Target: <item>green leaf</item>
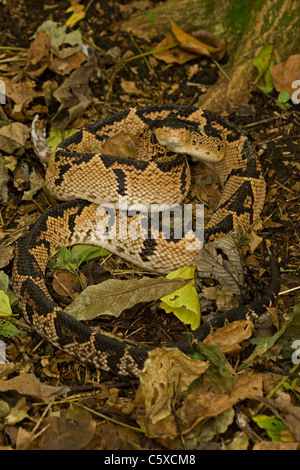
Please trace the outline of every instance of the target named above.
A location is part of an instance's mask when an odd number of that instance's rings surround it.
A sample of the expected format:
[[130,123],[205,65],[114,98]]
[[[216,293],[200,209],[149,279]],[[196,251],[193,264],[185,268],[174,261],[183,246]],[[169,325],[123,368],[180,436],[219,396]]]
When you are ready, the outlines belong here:
[[146,14],[147,14],[147,18],[149,22],[154,22],[155,20],[155,15],[154,11],[150,10],[148,10]]
[[258,426],[266,431],[268,435],[272,440],[273,442],[277,442],[281,441],[280,436],[280,432],[281,432],[287,429],[286,428],[282,423],[281,421],[277,419],[273,416],[261,415],[252,418]]
[[0,335],[1,335],[5,337],[11,337],[19,334],[23,332],[17,328],[14,324],[9,321],[4,319],[0,319]]
[[160,307],[164,309],[168,313],[172,313],[184,323],[191,325],[191,329],[199,328],[201,316],[199,299],[195,284],[194,276],[195,272],[195,267],[191,266],[186,266],[170,273],[166,277],[169,279],[178,278],[187,279],[191,279],[191,281],[182,287],[171,293],[161,298],[161,302]]
[[290,95],[287,91],[283,90],[283,91],[279,93],[278,97],[278,101],[281,103],[285,104],[286,103],[290,100]]
[[279,108],[286,110],[289,106],[290,108],[290,104],[288,102],[290,99],[290,95],[287,91],[283,90],[283,91],[279,93],[278,98],[276,103]]
[[12,311],[8,295],[2,290],[0,290],[0,316],[10,316],[12,315]]
[[71,249],[71,254],[72,258],[77,260],[78,266],[78,267],[84,262],[100,257],[109,255],[110,253],[109,251],[101,247],[96,246],[84,245],[74,245]]
[[10,304],[13,308],[16,304],[17,306],[18,301],[16,296],[9,286],[10,285],[10,281],[9,277],[4,271],[0,271],[0,290],[2,290],[8,295]]
[[54,259],[48,262],[48,268],[56,270],[68,270],[76,274],[80,265],[84,262],[96,258],[103,256],[107,256],[110,252],[100,247],[89,245],[74,245],[70,250],[64,246],[56,255]]
[[63,269],[68,270],[75,273],[77,272],[77,265],[76,260],[72,260],[72,256],[70,251],[68,248],[64,247],[56,254],[55,259],[48,262],[48,266],[50,269],[59,270]]
[[258,89],[259,88],[265,93],[269,93],[273,88],[273,81],[270,72],[270,68],[272,68],[275,64],[280,62],[280,57],[278,53],[272,44],[268,44],[264,46],[254,60],[254,66],[257,68],[258,74],[256,81],[257,85],[263,79],[266,85],[258,85]]
[[48,145],[51,151],[53,152],[62,141],[63,140],[70,136],[74,134],[79,130],[74,128],[61,131],[60,129],[56,129],[52,127],[51,128],[48,136],[46,139]]

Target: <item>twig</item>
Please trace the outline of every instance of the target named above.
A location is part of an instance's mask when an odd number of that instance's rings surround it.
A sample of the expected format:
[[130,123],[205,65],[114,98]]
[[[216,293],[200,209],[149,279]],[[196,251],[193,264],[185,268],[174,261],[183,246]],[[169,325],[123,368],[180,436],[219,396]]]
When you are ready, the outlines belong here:
[[[130,38],[132,42],[140,54],[144,54],[143,53],[141,49],[132,36],[130,36]],[[145,63],[150,71],[152,70],[152,68],[146,56],[143,56],[143,58],[145,62]]]
[[130,57],[124,60],[126,64],[127,62],[151,55],[161,52],[177,47],[179,44],[180,43],[175,43],[158,49],[154,49],[150,51],[144,52],[140,54],[133,56]]
[[91,408],[88,407],[79,403],[77,403],[77,406],[79,406],[93,414],[95,414],[95,415],[113,423],[141,433],[145,433],[147,432],[137,427],[123,423],[113,418],[109,417],[106,415],[96,411]]
[[19,51],[23,50],[26,50],[26,48],[18,47],[4,46],[0,46],[0,50],[21,50]]
[[215,59],[211,58],[211,59],[215,65],[219,68],[220,72],[228,79],[229,82],[230,80],[230,78],[223,69],[220,65]]
[[280,291],[278,295],[283,295],[294,291],[300,289],[300,286],[299,286],[292,288],[281,292]]

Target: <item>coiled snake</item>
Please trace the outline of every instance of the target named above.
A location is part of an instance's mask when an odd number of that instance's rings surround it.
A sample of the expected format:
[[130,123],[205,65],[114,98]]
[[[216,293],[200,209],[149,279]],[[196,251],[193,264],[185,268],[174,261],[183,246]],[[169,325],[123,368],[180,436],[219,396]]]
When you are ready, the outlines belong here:
[[[35,329],[57,347],[75,356],[87,364],[122,375],[138,376],[148,355],[147,350],[132,347],[109,337],[98,333],[67,315],[53,300],[47,290],[44,274],[49,258],[63,246],[79,243],[99,244],[127,260],[152,271],[166,273],[181,266],[193,264],[198,251],[187,249],[191,239],[186,236],[179,240],[161,237],[125,238],[120,232],[118,237],[99,237],[99,225],[106,229],[113,224],[107,211],[103,207],[103,203],[117,205],[120,201],[129,205],[142,203],[148,207],[153,204],[182,202],[188,191],[190,182],[190,171],[185,154],[214,166],[223,187],[223,193],[218,207],[205,228],[205,241],[221,236],[235,229],[239,224],[250,226],[259,215],[263,207],[265,196],[265,183],[257,157],[249,141],[231,122],[211,112],[185,105],[152,105],[131,109],[112,115],[81,130],[61,143],[50,159],[46,177],[46,183],[50,191],[59,199],[67,201],[45,212],[21,241],[17,249],[13,270],[13,285],[25,317]],[[205,324],[193,333],[194,338],[202,340],[213,327],[220,327],[227,321],[256,317],[272,303],[278,291],[279,277],[276,264],[271,256],[272,277],[269,289],[259,301],[230,311]],[[184,339],[175,345],[188,351],[188,341]],[[121,147],[120,155],[113,151]]]

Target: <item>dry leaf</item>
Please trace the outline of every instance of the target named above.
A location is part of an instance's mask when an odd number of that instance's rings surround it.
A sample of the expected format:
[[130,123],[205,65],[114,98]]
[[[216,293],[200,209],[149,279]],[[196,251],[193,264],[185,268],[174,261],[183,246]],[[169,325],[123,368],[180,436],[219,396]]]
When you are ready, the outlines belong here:
[[295,92],[295,88],[292,88],[292,83],[296,80],[300,80],[300,54],[291,55],[287,60],[278,64],[269,70],[270,71],[275,87],[278,92],[285,91],[289,92],[290,96]]
[[79,320],[90,320],[100,315],[112,315],[117,317],[126,309],[130,308],[140,302],[149,302],[153,300],[157,300],[179,288],[186,284],[190,280],[180,279],[167,279],[163,277],[154,278],[145,277],[138,279],[127,280],[109,279],[97,285],[88,286],[66,309],[66,313]]
[[147,96],[147,93],[146,93],[142,90],[138,88],[137,88],[136,84],[132,81],[127,80],[122,78],[121,81],[121,86],[124,91],[130,95],[145,96]]
[[30,185],[30,189],[24,191],[22,198],[22,200],[32,200],[33,196],[42,188],[43,184],[43,179],[40,173],[36,172],[34,168],[33,168],[30,174],[29,179]]
[[159,49],[174,45],[179,43],[178,47],[152,54],[158,59],[168,63],[177,63],[182,64],[201,56],[205,56],[216,60],[220,60],[225,55],[227,43],[225,38],[219,38],[207,32],[202,30],[189,34],[184,31],[175,23],[171,20],[172,33],[170,33],[157,45],[156,49]]
[[146,424],[144,418],[138,421],[142,429],[146,428],[148,432],[154,432],[172,439],[178,434],[178,429],[174,420],[174,416],[172,412],[172,405],[174,397],[186,390],[192,382],[202,374],[209,366],[208,362],[191,359],[176,348],[167,350],[165,349],[157,349],[149,352],[149,356],[145,363],[144,368],[140,375],[141,386],[140,391],[143,395],[145,401],[146,419]]
[[70,389],[66,386],[49,386],[42,383],[36,378],[34,374],[24,373],[17,376],[7,380],[0,379],[0,392],[6,392],[12,390],[17,391],[21,395],[27,395],[39,400],[41,400],[46,403],[52,400],[57,397],[66,394]]
[[[202,31],[204,39],[208,42],[204,42],[198,39],[193,35],[189,34],[184,31],[175,23],[171,19],[171,25],[173,34],[180,43],[180,47],[190,52],[201,56],[202,55],[213,58],[219,60],[223,57],[226,49],[226,44],[225,42],[225,49],[223,42],[220,48],[220,40],[214,36],[207,32]],[[219,42],[219,46],[212,45],[212,42]],[[210,41],[207,40],[210,39]]]
[[181,407],[177,412],[177,416],[185,428],[184,434],[188,432],[198,424],[204,420],[218,415],[245,398],[254,399],[262,395],[262,374],[255,373],[249,377],[247,373],[239,375],[230,393],[222,392],[205,376],[202,384],[195,388],[186,398]]
[[112,136],[106,141],[102,144],[102,153],[109,155],[112,155],[120,157],[129,158],[137,158],[138,154],[138,149],[133,139],[130,135],[124,133],[120,133]]
[[83,52],[79,51],[78,52],[64,59],[54,56],[49,68],[54,72],[61,75],[67,75],[77,68],[87,60],[87,57]]
[[[13,246],[0,246],[0,269],[1,269],[9,264],[9,263],[12,259],[14,255],[14,250]],[[0,194],[0,199],[1,197],[1,193]],[[0,177],[1,179],[1,174]]]
[[251,231],[250,235],[249,236],[248,246],[249,246],[252,253],[253,253],[263,240],[263,238],[258,236],[257,235],[254,231]]
[[12,115],[15,120],[24,120],[26,113],[26,108],[32,100],[33,101],[37,97],[41,96],[41,93],[36,92],[34,89],[35,85],[33,81],[20,82],[16,82],[13,80],[5,79],[6,89],[6,94],[15,104],[12,110]]
[[212,300],[216,300],[217,309],[222,311],[237,307],[239,306],[238,297],[228,289],[225,284],[221,289],[216,287],[203,287],[202,291],[206,299]]
[[255,328],[252,322],[248,320],[242,320],[233,322],[211,333],[204,339],[203,343],[207,345],[221,344],[221,349],[224,354],[230,354],[230,355],[239,353],[243,349],[240,345],[241,342],[251,337]]
[[263,441],[259,443],[254,445],[253,450],[265,450],[263,451],[270,450],[283,450],[287,451],[296,450],[300,450],[300,443],[298,442],[293,443],[273,442],[267,441]]
[[[183,64],[198,57],[198,55],[184,50],[177,46],[178,47],[168,49],[163,51],[154,53],[153,56],[158,59],[168,64],[173,63]],[[155,49],[159,50],[178,43],[176,38],[173,33],[169,33],[156,47]]]
[[[79,295],[74,290],[75,287],[78,286],[79,281],[77,276],[75,273],[65,270],[60,271],[56,271],[53,279],[52,286],[56,293],[62,296],[69,296],[71,297]],[[81,282],[84,288],[87,286],[87,280],[83,273],[79,273]]]
[[17,149],[25,146],[26,141],[30,135],[30,131],[27,126],[19,122],[14,122],[4,126],[0,128],[0,150],[1,150],[9,154],[13,153]]
[[82,114],[92,101],[92,95],[89,86],[89,82],[96,73],[96,66],[97,68],[96,60],[93,54],[91,53],[88,61],[72,72],[69,77],[65,79],[61,86],[54,91],[53,96],[60,104],[58,111],[52,119],[53,126],[58,129],[65,129],[69,123]]
[[[4,156],[3,158],[0,154],[0,202],[5,204],[8,200],[8,185],[7,187],[10,178],[8,172],[7,165],[6,167]],[[1,136],[0,139],[1,141]]]
[[51,37],[44,31],[38,31],[35,39],[31,43],[27,55],[26,70],[29,76],[34,77],[39,77],[46,69],[50,63],[50,43]]
[[43,424],[46,428],[38,443],[38,449],[43,450],[79,450],[85,448],[90,442],[94,436],[96,428],[96,423],[87,410],[71,405],[68,413],[66,417],[59,417],[49,416],[44,419]]

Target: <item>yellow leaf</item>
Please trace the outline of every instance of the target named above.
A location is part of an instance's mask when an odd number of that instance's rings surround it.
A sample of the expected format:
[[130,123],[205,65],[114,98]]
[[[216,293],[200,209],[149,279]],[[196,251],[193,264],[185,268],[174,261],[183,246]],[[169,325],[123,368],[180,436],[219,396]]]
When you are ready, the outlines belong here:
[[193,330],[199,327],[201,318],[199,298],[195,285],[194,275],[195,273],[195,267],[191,266],[186,266],[168,274],[167,278],[171,279],[176,278],[191,279],[191,281],[182,287],[176,290],[172,293],[161,298],[161,302],[160,307],[164,309],[167,314],[171,312],[185,324],[190,324]]
[[76,24],[78,22],[85,17],[84,6],[85,5],[76,4],[71,6],[66,10],[66,13],[70,13],[73,12],[70,18],[66,21],[65,25],[68,26],[72,26]]
[[210,54],[218,51],[218,49],[214,47],[202,42],[198,40],[193,36],[189,34],[184,31],[175,23],[171,20],[170,22],[171,22],[172,31],[177,40],[182,44],[186,45],[190,51],[193,50],[193,52],[198,52],[198,50],[202,53],[207,52],[207,55],[211,55]]

